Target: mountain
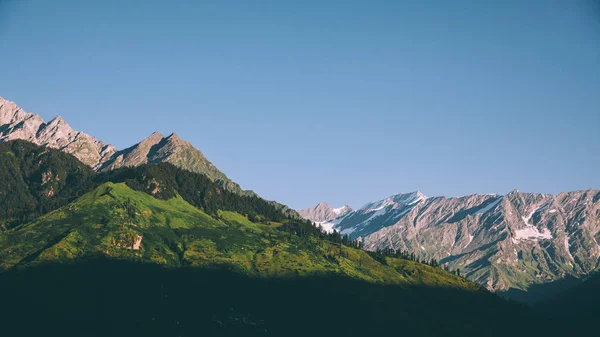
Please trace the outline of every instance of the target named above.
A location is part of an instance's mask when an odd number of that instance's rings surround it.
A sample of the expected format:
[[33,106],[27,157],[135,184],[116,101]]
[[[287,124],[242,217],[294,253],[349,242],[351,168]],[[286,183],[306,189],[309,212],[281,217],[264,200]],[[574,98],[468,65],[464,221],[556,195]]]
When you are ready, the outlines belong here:
[[336,218],[343,216],[352,211],[352,208],[346,205],[338,208],[334,208],[326,203],[321,202],[316,206],[312,208],[301,210],[297,212],[304,218],[313,221],[311,222],[322,223],[327,222]]
[[[107,145],[84,133],[72,129],[63,118],[59,116],[46,123],[37,115],[25,112],[13,102],[0,98],[0,142],[14,140],[25,140],[35,144],[49,147],[71,154],[96,171],[103,172],[121,167],[136,166],[148,163],[166,162],[190,171],[204,174],[230,191],[245,195],[256,196],[253,191],[244,190],[237,184],[216,168],[203,154],[190,143],[179,138],[176,133],[166,137],[156,131],[143,141],[119,152],[113,145]],[[285,211],[290,215],[298,217],[297,213],[283,205],[273,202],[273,204]]]
[[101,165],[97,170],[101,172],[111,170],[122,167],[138,166],[143,164],[164,162],[169,163],[192,172],[201,173],[205,175],[214,181],[218,182],[224,187],[234,192],[243,194],[254,195],[253,191],[243,191],[240,186],[229,179],[225,174],[220,171],[205,157],[201,151],[197,149],[190,143],[179,138],[178,134],[172,134],[166,137],[156,131],[153,134],[141,142],[131,147],[113,154],[110,159]]
[[[46,334],[105,336],[224,335],[305,335],[311,332],[352,335],[381,334],[398,331],[426,336],[445,335],[477,336],[482,335],[503,336],[515,328],[524,335],[546,330],[548,322],[527,308],[504,301],[473,282],[431,265],[362,250],[337,235],[321,232],[307,221],[291,218],[266,200],[231,192],[204,175],[185,170],[168,163],[145,164],[97,173],[68,154],[22,141],[1,143],[0,183],[0,210],[6,211],[14,202],[9,191],[30,201],[23,208],[0,214],[0,222],[7,217],[22,220],[0,232],[0,284],[2,332],[22,336]],[[498,317],[512,321],[509,328]]]
[[26,140],[38,145],[42,145],[58,149],[62,151],[76,156],[80,161],[93,168],[97,168],[107,161],[116,151],[113,145],[107,145],[84,133],[73,130],[64,120],[63,118],[59,116],[46,123],[40,116],[25,112],[14,103],[6,100],[0,97],[0,142],[18,139]]
[[[526,290],[535,285],[546,284],[571,276],[577,278],[587,275],[599,267],[600,247],[600,191],[593,190],[569,192],[556,195],[523,193],[516,190],[504,196],[475,194],[456,198],[439,197],[427,198],[418,192],[398,195],[365,205],[360,209],[330,221],[322,226],[362,240],[366,249],[375,250],[388,248],[413,252],[422,259],[435,259],[453,269],[461,269],[468,278],[486,286],[491,291],[522,294],[521,290]],[[540,298],[528,298],[533,301]]]
[[373,232],[387,225],[392,225],[394,221],[404,215],[421,201],[426,199],[425,195],[418,191],[405,194],[400,194],[381,200],[368,203],[359,209],[345,214],[331,220],[320,223],[325,230],[332,230],[334,229],[342,234],[357,238]]
[[[2,297],[3,331],[29,335],[59,331],[69,322],[67,334],[86,335],[91,331],[101,331],[103,335],[191,335],[201,331],[231,336],[244,335],[303,335],[317,328],[321,332],[361,335],[368,332],[386,333],[399,329],[419,335],[436,335],[449,330],[461,336],[477,336],[487,329],[490,336],[501,336],[517,326],[523,335],[539,331],[544,321],[526,309],[503,301],[477,285],[443,270],[412,261],[393,258],[376,259],[365,251],[344,246],[341,255],[339,244],[327,241],[313,241],[279,229],[277,225],[255,223],[239,213],[220,210],[218,218],[211,217],[179,196],[166,200],[158,199],[147,193],[133,190],[125,184],[105,183],[71,203],[31,222],[0,234],[0,289],[12,289]],[[498,319],[498,315],[511,321],[510,329]],[[350,317],[354,323],[347,326],[339,323]]]
[[147,193],[155,197],[166,200],[179,195],[195,206],[212,216],[218,216],[218,210],[234,211],[251,217],[257,221],[269,220],[279,222],[289,219],[289,213],[277,204],[253,195],[242,195],[228,190],[205,175],[185,170],[168,163],[146,164],[133,167],[125,167],[101,173],[97,173],[74,157],[58,150],[39,146],[25,141],[18,140],[0,143],[0,200],[0,232],[23,224],[66,205],[82,195],[107,182],[126,183],[130,188]]

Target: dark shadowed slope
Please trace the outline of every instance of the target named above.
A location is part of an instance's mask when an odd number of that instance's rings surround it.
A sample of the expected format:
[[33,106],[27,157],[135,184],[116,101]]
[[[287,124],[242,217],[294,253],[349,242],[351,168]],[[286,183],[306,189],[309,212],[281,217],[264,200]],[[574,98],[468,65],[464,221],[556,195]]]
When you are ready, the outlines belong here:
[[160,266],[119,261],[96,260],[70,265],[50,265],[6,273],[0,276],[0,289],[3,300],[0,309],[1,330],[8,335],[33,336],[47,335],[80,336],[352,336],[412,335],[417,336],[521,336],[548,335],[549,326],[536,318],[525,309],[502,301],[492,295],[453,289],[418,286],[404,287],[373,284],[347,278],[331,276],[312,276],[300,278],[253,278],[221,269],[165,269]]

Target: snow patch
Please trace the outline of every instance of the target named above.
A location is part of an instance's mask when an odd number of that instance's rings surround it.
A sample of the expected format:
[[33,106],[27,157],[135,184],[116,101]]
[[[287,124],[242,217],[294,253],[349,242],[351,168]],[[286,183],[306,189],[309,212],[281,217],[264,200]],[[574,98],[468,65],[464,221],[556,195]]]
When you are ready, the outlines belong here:
[[469,235],[469,242],[462,248],[464,249],[468,247],[471,243],[472,242],[474,237],[473,235]]
[[499,204],[502,199],[503,198],[499,198],[499,199],[491,203],[482,209],[477,211],[475,214],[483,214],[489,211],[495,207],[495,206]]
[[552,234],[548,230],[544,228],[541,233],[535,226],[529,225],[526,228],[517,230],[514,237],[518,240],[528,240],[547,239],[549,240],[553,238]]
[[368,203],[360,209],[368,212],[369,211],[377,211],[385,208],[391,205],[400,205],[407,206],[416,204],[428,198],[420,192],[416,191],[411,193],[401,194],[396,195],[385,199]]
[[566,251],[571,259],[574,261],[574,259],[570,251],[570,247],[569,238],[568,236],[565,236],[564,241],[564,246]]
[[551,239],[553,238],[549,230],[545,228],[541,232],[533,225],[529,223],[529,222],[532,217],[540,208],[536,208],[527,216],[521,217],[525,224],[527,226],[523,229],[516,230],[515,235],[516,240],[528,240],[547,239]]
[[522,219],[525,223],[527,226],[531,226],[533,225],[529,224],[529,221],[536,212],[537,212],[538,208],[534,209],[528,216],[524,217],[522,217]]
[[332,209],[333,213],[337,215],[339,215],[348,209],[348,207],[347,206],[343,206],[341,207]]
[[328,233],[332,233],[334,229],[334,226],[338,224],[335,220],[332,221],[316,222],[317,226],[321,226],[322,229]]

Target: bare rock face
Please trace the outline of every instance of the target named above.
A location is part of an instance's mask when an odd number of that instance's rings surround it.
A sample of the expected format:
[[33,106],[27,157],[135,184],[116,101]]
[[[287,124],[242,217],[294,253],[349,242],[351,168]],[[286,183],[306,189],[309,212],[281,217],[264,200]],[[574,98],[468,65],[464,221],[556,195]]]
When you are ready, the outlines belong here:
[[211,179],[220,183],[226,189],[236,192],[251,195],[255,195],[250,191],[243,191],[240,186],[229,179],[225,174],[220,171],[197,149],[190,143],[180,139],[176,133],[166,137],[156,131],[153,134],[141,142],[127,149],[114,153],[111,158],[98,168],[98,171],[107,171],[122,167],[133,167],[149,163],[157,163],[166,162],[187,170],[192,172],[204,174]]
[[298,213],[304,218],[313,221],[311,222],[322,223],[330,221],[334,219],[345,215],[352,211],[352,207],[345,205],[338,208],[334,208],[326,203],[322,202],[316,206],[312,208],[300,210]]
[[224,174],[217,169],[201,152],[188,142],[182,140],[175,134],[165,137],[157,131],[141,142],[127,149],[119,151],[111,145],[107,145],[86,134],[72,129],[62,117],[58,116],[47,123],[42,120],[40,116],[25,112],[14,103],[0,97],[0,141],[7,141],[17,139],[29,141],[36,144],[58,149],[71,154],[97,171],[106,171],[121,167],[139,166],[148,163],[168,162],[193,172],[205,174],[213,180],[217,181],[230,190],[251,195],[255,194],[250,191],[244,191]]
[[453,269],[461,268],[462,274],[494,291],[505,291],[511,288],[525,290],[533,285],[553,282],[569,276],[582,277],[598,268],[600,261],[600,191],[594,190],[567,192],[556,195],[523,193],[516,190],[504,196],[475,194],[456,198],[437,197],[426,198],[416,192],[399,195],[365,205],[360,209],[325,223],[324,227],[363,240],[366,249],[373,250],[389,248],[414,252],[422,259],[434,258]]
[[42,120],[40,116],[25,112],[14,103],[6,100],[0,97],[0,141],[6,141],[18,139],[29,141],[36,144],[51,147],[71,154],[78,158],[79,160],[93,168],[97,168],[107,161],[116,150],[112,145],[107,145],[86,134],[74,130],[59,116],[46,123]]

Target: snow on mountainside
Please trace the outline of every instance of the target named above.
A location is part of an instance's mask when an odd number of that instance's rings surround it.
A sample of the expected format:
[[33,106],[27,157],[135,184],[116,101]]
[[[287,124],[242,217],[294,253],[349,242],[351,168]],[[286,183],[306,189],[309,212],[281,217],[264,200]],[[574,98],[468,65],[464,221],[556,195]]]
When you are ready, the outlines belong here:
[[300,210],[298,213],[304,218],[320,224],[334,219],[338,217],[343,216],[352,211],[352,208],[346,205],[338,208],[334,208],[331,206],[323,202],[321,202],[316,206],[312,208]]
[[453,198],[441,197],[427,198],[419,192],[401,194],[367,204],[360,209],[320,224],[327,230],[335,230],[354,239],[360,238],[368,250],[387,248],[412,251],[423,259],[434,258],[453,269],[460,268],[467,277],[484,285],[490,290],[506,291],[512,288],[525,290],[535,284],[542,284],[562,279],[567,276],[581,277],[598,268],[600,261],[600,191],[592,190],[561,193],[557,195],[525,193],[516,190],[504,196],[489,194],[476,194]]
[[348,235],[354,237],[359,237],[368,233],[372,233],[373,229],[379,226],[379,228],[384,227],[387,223],[392,224],[394,220],[400,217],[423,201],[428,198],[420,192],[415,190],[415,192],[404,194],[400,194],[384,199],[368,203],[359,209],[354,211],[349,212],[339,217],[318,222],[325,230],[330,231],[336,230],[343,235]]

